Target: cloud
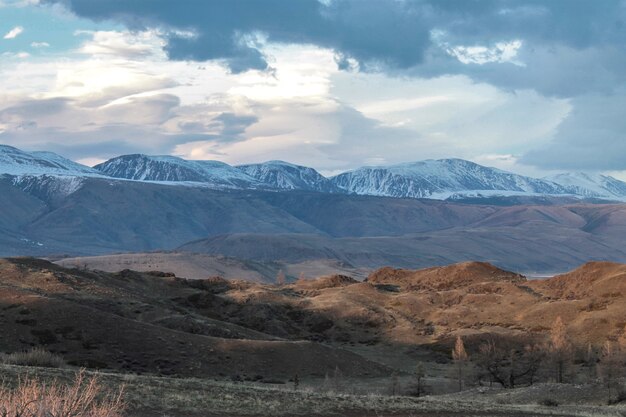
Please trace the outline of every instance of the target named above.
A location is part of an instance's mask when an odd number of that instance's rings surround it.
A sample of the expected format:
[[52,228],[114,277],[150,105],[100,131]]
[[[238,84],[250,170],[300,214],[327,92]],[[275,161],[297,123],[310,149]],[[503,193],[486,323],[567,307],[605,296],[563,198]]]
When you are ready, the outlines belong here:
[[3,7],[25,7],[39,4],[40,0],[0,0],[0,8]]
[[111,56],[128,59],[143,59],[147,57],[159,55],[160,49],[163,43],[158,32],[154,31],[131,32],[107,31],[79,31],[74,34],[77,36],[89,36],[88,40],[81,45],[79,52],[91,56]]
[[552,140],[546,145],[526,153],[520,162],[546,169],[576,170],[617,171],[626,170],[626,138],[624,134],[626,130],[626,98],[625,94],[613,95],[596,94],[577,98],[572,101],[573,110],[558,128]]
[[32,42],[31,45],[31,47],[36,48],[46,48],[50,47],[50,44],[46,42]]
[[3,39],[8,39],[6,40],[14,39],[20,35],[24,30],[24,28],[20,26],[16,26],[4,35]]
[[[166,0],[88,2],[66,1],[78,14],[124,22],[131,29],[79,32],[80,46],[62,55],[50,54],[5,62],[0,71],[0,141],[22,147],[53,150],[78,159],[100,160],[123,153],[175,154],[192,158],[213,158],[236,164],[271,159],[284,159],[333,172],[365,165],[454,156],[488,162],[511,169],[525,164],[537,172],[557,166],[620,170],[619,157],[602,158],[595,146],[623,156],[619,133],[625,131],[622,120],[626,59],[617,40],[618,28],[600,26],[592,28],[573,14],[569,19],[581,25],[582,37],[568,29],[567,19],[557,14],[560,2],[528,1],[524,7],[509,1],[452,2],[404,1],[390,2],[352,2],[347,0],[287,2],[280,19],[260,13],[260,2],[193,2],[176,12]],[[606,24],[610,7],[617,17],[621,10],[609,0],[600,7],[605,13],[589,17]],[[200,22],[206,7],[216,13],[206,25]],[[585,139],[580,132],[586,131],[596,140]],[[232,4],[248,6],[235,12]]]
[[[271,59],[263,52],[266,43],[314,45],[335,51],[341,68],[356,67],[368,71],[402,72],[423,77],[462,74],[512,89],[533,88],[546,94],[565,96],[596,87],[598,75],[621,80],[624,73],[620,64],[626,32],[626,3],[620,0],[593,2],[586,0],[528,0],[522,3],[513,0],[447,1],[421,0],[385,1],[335,0],[331,1],[307,0],[288,2],[280,0],[233,0],[226,2],[201,2],[190,0],[174,3],[165,0],[149,1],[46,0],[64,4],[78,15],[96,20],[111,19],[121,22],[134,29],[156,27],[167,32],[165,49],[171,60],[222,60],[236,73],[251,69],[263,70],[271,66]],[[544,83],[538,75],[546,65],[552,72],[561,72],[560,81],[550,75]],[[587,75],[583,81],[574,67],[583,62]],[[592,83],[576,89],[580,81]],[[559,62],[561,54],[566,58]]]
[[[429,40],[428,28],[423,23],[422,5],[413,2],[359,1],[336,1],[324,3],[314,0],[304,0],[293,2],[274,0],[257,1],[239,0],[224,2],[203,2],[191,1],[179,6],[167,1],[144,2],[124,2],[120,1],[98,2],[79,0],[62,1],[78,15],[96,20],[113,19],[124,23],[132,28],[160,27],[164,30],[175,29],[194,32],[196,36],[178,36],[175,31],[170,31],[165,48],[171,59],[190,59],[201,61],[216,59],[224,60],[235,73],[250,69],[264,69],[268,67],[267,59],[251,39],[256,34],[263,34],[268,42],[307,44],[314,44],[324,48],[330,48],[363,62],[379,61],[406,68],[421,61],[423,51]],[[395,42],[400,37],[411,42]],[[393,27],[394,38],[388,34]]]

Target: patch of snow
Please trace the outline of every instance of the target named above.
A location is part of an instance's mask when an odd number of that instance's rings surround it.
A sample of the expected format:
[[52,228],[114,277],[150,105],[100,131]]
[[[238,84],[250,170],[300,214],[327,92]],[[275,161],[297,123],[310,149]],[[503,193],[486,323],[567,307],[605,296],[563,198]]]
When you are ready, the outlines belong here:
[[237,166],[241,171],[267,185],[272,188],[279,190],[303,190],[334,193],[342,191],[331,182],[331,181],[312,168],[275,160],[257,164],[250,164]]
[[263,188],[263,184],[239,170],[225,163],[217,161],[204,161],[186,160],[172,156],[151,156],[139,154],[121,156],[107,161],[94,167],[98,171],[107,176],[123,179],[172,184],[174,183],[215,188],[234,189],[252,189]]
[[563,173],[547,177],[545,178],[566,187],[571,193],[587,197],[604,198],[626,200],[626,183],[610,176],[595,173],[573,172],[571,173]]
[[0,174],[6,174],[15,176],[32,175],[58,175],[81,176],[102,176],[102,174],[91,168],[77,163],[51,152],[26,152],[10,146],[0,145]]
[[535,195],[539,194],[560,195],[569,194],[564,187],[551,181],[522,176],[497,169],[482,166],[469,161],[457,159],[442,159],[440,160],[429,160],[388,166],[374,167],[365,167],[335,176],[331,180],[339,187],[358,194],[398,197],[423,198],[447,198],[453,194],[463,192],[479,192],[497,191],[504,195],[519,194]]

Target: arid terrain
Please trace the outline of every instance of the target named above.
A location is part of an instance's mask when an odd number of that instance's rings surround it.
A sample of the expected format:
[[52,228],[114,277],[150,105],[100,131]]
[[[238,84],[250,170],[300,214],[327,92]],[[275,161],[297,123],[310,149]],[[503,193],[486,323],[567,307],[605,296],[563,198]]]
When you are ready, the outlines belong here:
[[[544,280],[528,280],[522,275],[476,261],[420,270],[381,268],[362,282],[343,274],[276,284],[214,278],[192,280],[157,271],[111,273],[64,267],[33,258],[13,258],[0,261],[1,352],[10,353],[40,347],[62,357],[67,370],[38,372],[67,378],[72,368],[85,367],[105,373],[104,379],[115,386],[126,380],[135,405],[130,408],[139,415],[176,410],[181,415],[256,415],[279,415],[286,400],[299,398],[289,413],[307,415],[304,404],[317,404],[315,414],[379,415],[383,412],[417,415],[438,410],[445,415],[474,411],[479,415],[540,415],[547,411],[565,415],[619,415],[619,406],[605,406],[608,397],[599,375],[602,344],[621,339],[626,322],[626,265],[603,262],[588,263],[569,273]],[[565,384],[554,384],[541,393],[559,403],[561,408],[542,408],[527,381],[521,377],[515,390],[503,390],[480,369],[485,358],[480,349],[488,341],[524,350],[524,346],[547,346],[557,316],[563,320],[573,352],[565,373]],[[463,339],[469,358],[463,384],[468,391],[456,394],[455,365],[450,353],[458,336]],[[435,394],[421,399],[394,396],[414,394],[416,364],[423,366],[424,393]],[[546,357],[534,374],[537,383],[553,383],[553,372]],[[163,398],[177,397],[171,401],[140,402],[154,390],[164,390]],[[573,393],[576,383],[597,394],[583,398]],[[214,393],[210,400],[193,400],[192,392],[202,390]],[[14,376],[27,371],[14,366],[2,372]],[[595,353],[593,364],[582,359],[587,348]],[[249,402],[236,399],[257,397],[257,410]]]

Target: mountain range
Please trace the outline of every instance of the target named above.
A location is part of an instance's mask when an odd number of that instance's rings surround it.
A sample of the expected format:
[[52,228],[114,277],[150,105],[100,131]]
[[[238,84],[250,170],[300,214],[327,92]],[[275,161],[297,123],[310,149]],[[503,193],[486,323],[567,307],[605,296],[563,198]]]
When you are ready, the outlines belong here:
[[484,166],[461,159],[428,160],[387,166],[363,167],[327,178],[312,168],[281,161],[270,161],[262,163],[231,166],[223,162],[187,160],[172,156],[152,156],[137,154],[119,156],[90,168],[50,152],[25,152],[13,147],[0,145],[0,173],[17,177],[46,175],[50,176],[103,177],[149,182],[154,182],[221,189],[286,191],[293,190],[409,198],[453,199],[460,200],[470,198],[492,198],[496,196],[568,196],[585,199],[600,199],[622,201],[626,199],[626,183],[607,175],[583,173],[563,173],[544,178],[532,178]]
[[200,277],[203,271],[250,270],[261,279],[271,279],[281,267],[293,278],[303,271],[359,271],[390,265],[409,269],[472,260],[491,262],[499,266],[523,271],[561,271],[591,260],[626,261],[623,236],[626,231],[626,205],[620,202],[601,202],[598,198],[618,200],[623,182],[604,176],[567,175],[555,180],[533,179],[460,160],[427,161],[384,168],[365,168],[327,179],[310,168],[277,161],[236,167],[214,161],[186,161],[177,157],[122,156],[90,168],[48,152],[24,152],[4,145],[0,152],[0,256],[30,255],[57,258],[136,253],[136,262],[156,258],[141,253],[171,250],[181,256],[158,257],[162,266],[166,259],[178,259],[175,264],[195,263],[184,268]]

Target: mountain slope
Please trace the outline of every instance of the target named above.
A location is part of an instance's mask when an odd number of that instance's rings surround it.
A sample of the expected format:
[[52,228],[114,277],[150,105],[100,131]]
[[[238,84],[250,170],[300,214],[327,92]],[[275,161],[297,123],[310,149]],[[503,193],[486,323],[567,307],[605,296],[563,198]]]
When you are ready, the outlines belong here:
[[277,190],[298,190],[328,192],[333,193],[342,191],[329,180],[312,168],[296,165],[282,161],[269,161],[264,163],[241,165],[237,166],[240,170]]
[[98,171],[111,177],[143,181],[178,182],[198,182],[221,188],[259,188],[263,186],[260,182],[241,171],[227,164],[217,161],[193,161],[171,156],[151,156],[139,154],[133,154],[116,157],[94,167]]
[[563,173],[543,178],[559,184],[566,188],[569,193],[585,197],[610,198],[617,198],[622,199],[626,197],[626,183],[610,176],[599,174],[594,174],[579,172]]
[[377,268],[389,265],[405,268],[419,268],[473,260],[493,263],[503,268],[529,272],[551,273],[563,271],[590,260],[605,260],[626,262],[626,252],[622,244],[623,230],[602,230],[596,233],[591,233],[579,228],[553,221],[542,221],[533,220],[513,226],[505,225],[448,228],[402,236],[343,237],[339,238],[301,234],[234,234],[215,236],[183,245],[179,251],[236,257],[259,261],[278,261],[294,264],[320,259],[332,259],[355,268]]
[[523,176],[479,165],[472,162],[459,159],[443,159],[441,160],[429,160],[383,167],[365,167],[335,176],[330,180],[336,185],[342,189],[360,194],[397,197],[420,198],[444,198],[459,192],[493,191],[540,194],[567,194],[567,189],[553,182]]
[[6,174],[15,176],[30,175],[63,175],[86,176],[97,176],[101,173],[91,168],[74,162],[52,152],[26,152],[10,146],[0,145],[0,174]]

